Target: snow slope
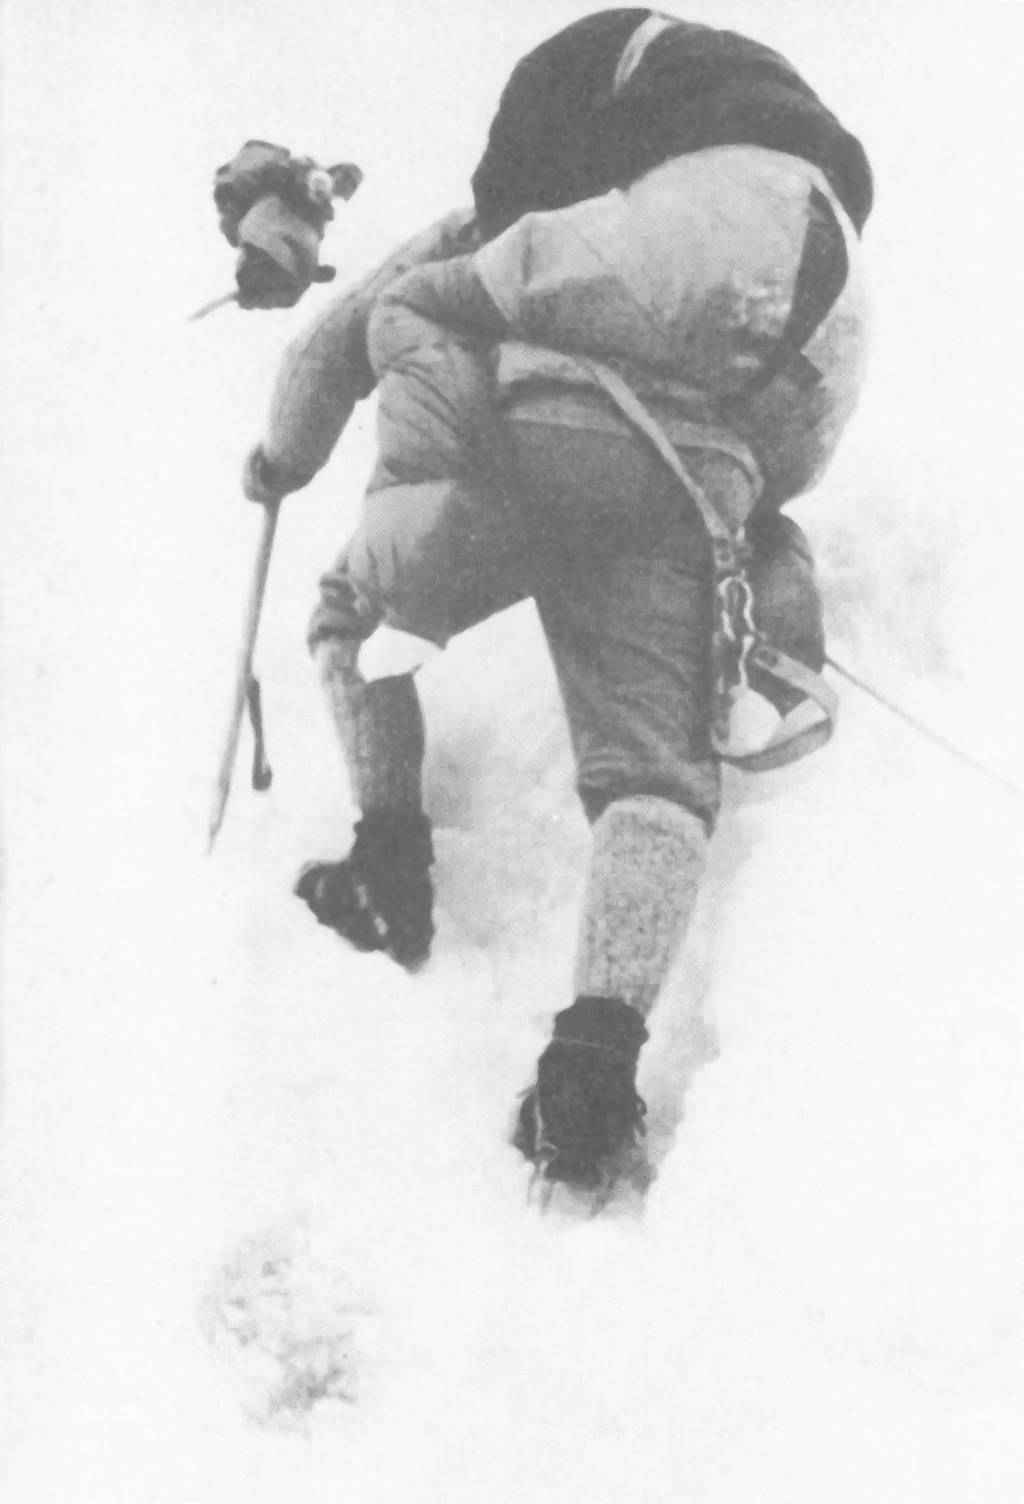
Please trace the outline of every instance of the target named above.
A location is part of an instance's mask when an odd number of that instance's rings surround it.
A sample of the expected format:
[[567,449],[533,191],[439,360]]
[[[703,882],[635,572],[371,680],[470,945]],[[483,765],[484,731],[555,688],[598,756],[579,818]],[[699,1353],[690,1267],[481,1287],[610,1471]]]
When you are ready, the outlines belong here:
[[[258,517],[236,498],[238,461],[258,425],[278,351],[320,290],[294,315],[181,320],[231,277],[205,204],[210,169],[253,133],[362,163],[368,176],[329,241],[344,275],[462,196],[502,76],[525,48],[587,5],[450,6],[450,43],[433,13],[408,3],[209,6],[12,0],[6,9],[5,354],[11,399],[5,437],[3,680],[5,1141],[0,1440],[11,1504],[215,1504],[274,1501],[704,1504],[1002,1504],[1024,1496],[1024,1098],[1022,1079],[1021,806],[848,691],[835,746],[796,771],[732,784],[694,934],[661,1007],[642,1071],[660,1171],[643,1216],[580,1221],[527,1206],[525,1170],[505,1142],[510,1111],[566,993],[587,829],[573,802],[568,747],[532,610],[524,606],[458,643],[425,674],[441,926],[437,958],[416,981],[344,949],[287,892],[303,859],[344,848],[352,813],[301,639],[317,573],[345,535],[372,455],[372,411],[360,412],[331,467],[282,517],[259,653],[274,790],[251,795],[243,762],[215,857],[202,854],[206,812]],[[707,1],[686,14],[749,30],[787,50],[868,141],[881,187],[871,233],[879,322],[873,385],[828,484],[799,508],[821,557],[837,655],[1012,776],[1024,743],[1016,685],[1019,261],[1006,230],[1014,209],[1012,10],[986,0],[965,17],[911,0],[825,11],[808,0]]]

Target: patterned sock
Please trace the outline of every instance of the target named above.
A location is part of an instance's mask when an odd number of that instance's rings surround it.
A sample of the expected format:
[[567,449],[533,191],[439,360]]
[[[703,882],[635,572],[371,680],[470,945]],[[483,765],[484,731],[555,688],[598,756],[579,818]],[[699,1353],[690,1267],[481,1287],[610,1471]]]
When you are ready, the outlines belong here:
[[678,804],[655,796],[641,796],[612,802],[594,824],[591,859],[582,913],[575,977],[575,994],[619,998],[645,1016],[649,1013],[686,932],[693,911],[705,865],[708,840],[702,819]]
[[333,639],[321,642],[314,653],[332,717],[340,741],[353,799],[363,814],[377,809],[416,810],[422,809],[422,766],[424,754],[424,726],[418,696],[411,673],[366,683],[357,669],[358,641]]

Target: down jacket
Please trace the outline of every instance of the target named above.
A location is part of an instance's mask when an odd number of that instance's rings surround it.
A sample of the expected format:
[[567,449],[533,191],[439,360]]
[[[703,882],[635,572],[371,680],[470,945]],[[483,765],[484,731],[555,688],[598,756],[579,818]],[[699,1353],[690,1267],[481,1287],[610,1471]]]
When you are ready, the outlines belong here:
[[[628,185],[655,165],[686,158],[699,172],[718,144],[747,143],[763,148],[763,156],[798,163],[859,229],[871,208],[871,173],[862,149],[780,55],[741,36],[683,22],[647,8],[600,12],[568,27],[523,59],[513,72],[499,106],[486,151],[473,179],[476,210],[456,211],[416,237],[328,308],[286,351],[275,387],[261,453],[285,492],[306,484],[328,459],[357,401],[373,392],[376,378],[366,350],[367,322],[378,300],[411,268],[463,257],[528,211],[572,205],[617,185]],[[539,283],[514,312],[502,299],[500,275],[480,280],[457,272],[443,317],[465,320],[480,333],[508,333],[517,327],[522,340],[551,339],[552,326],[539,313]],[[803,483],[797,475],[782,478],[783,491],[792,495]],[[681,246],[664,244],[663,257],[678,263]],[[590,280],[588,297],[604,296],[598,281]],[[787,421],[784,402],[776,400],[776,420]],[[494,319],[496,305],[512,317]],[[658,343],[638,355],[659,354]],[[690,246],[698,226],[692,214]],[[528,233],[539,227],[534,215]]]
[[[866,303],[857,236],[821,172],[800,159],[751,147],[719,147],[671,160],[629,187],[561,210],[529,214],[472,255],[412,271],[382,293],[371,326],[371,353],[379,374],[415,356],[402,348],[400,331],[423,329],[403,312],[493,341],[493,369],[499,400],[513,400],[517,389],[548,390],[551,421],[567,408],[563,394],[574,387],[598,388],[587,360],[613,364],[641,398],[659,404],[666,433],[678,439],[696,423],[727,428],[749,445],[775,506],[813,485],[827,464],[859,395],[867,335]],[[837,238],[830,243],[840,265],[816,270],[833,292],[808,336],[776,368],[775,357],[791,322],[802,255],[817,203],[823,206]],[[610,427],[623,421],[609,409]],[[585,422],[596,422],[592,403]]]

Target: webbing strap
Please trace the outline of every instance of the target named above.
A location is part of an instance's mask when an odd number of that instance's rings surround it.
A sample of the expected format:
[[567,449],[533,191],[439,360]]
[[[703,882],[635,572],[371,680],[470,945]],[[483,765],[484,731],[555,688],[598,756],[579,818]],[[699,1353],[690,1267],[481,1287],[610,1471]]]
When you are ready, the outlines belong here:
[[[823,746],[832,736],[838,712],[838,697],[819,673],[775,648],[758,634],[747,659],[748,666],[757,666],[809,699],[822,711],[822,718],[810,725],[792,725],[800,710],[784,719],[770,742],[758,752],[734,755],[725,751],[720,739],[713,731],[712,740],[717,757],[746,772],[768,771],[787,765]],[[578,363],[599,384],[628,421],[651,443],[697,507],[711,541],[717,581],[740,574],[745,560],[745,541],[742,529],[734,530],[727,524],[648,409],[618,372],[597,360],[577,356]],[[721,435],[712,430],[699,439],[700,446],[726,453],[745,469],[760,492],[764,481],[753,453],[737,437]]]
[[[697,507],[712,542],[716,568],[720,574],[733,572],[742,549],[742,541],[726,523],[687,467],[661,427],[621,375],[603,363],[589,358],[577,357],[578,363],[587,370],[602,387],[629,422],[645,436],[675,475]],[[752,451],[736,437],[720,435],[712,429],[700,446],[726,453],[744,468],[759,493],[763,487],[763,477]],[[699,430],[695,430],[695,444]]]
[[613,82],[613,95],[620,94],[635,72],[651,43],[665,30],[680,23],[677,18],[653,12],[638,25],[628,39],[618,62]]
[[833,308],[844,290],[849,274],[849,257],[843,232],[831,202],[817,187],[811,187],[808,199],[808,220],[788,317],[772,352],[739,395],[744,398],[765,389],[783,369],[787,369],[801,387],[815,386],[821,379],[821,373],[804,354],[805,347]]
[[825,745],[833,734],[839,710],[839,697],[820,675],[803,663],[773,647],[763,639],[757,640],[748,660],[749,665],[759,667],[806,696],[823,714],[812,724],[793,724],[802,718],[802,706],[785,717],[769,743],[758,751],[747,754],[730,754],[716,748],[718,757],[742,771],[754,773],[775,770],[798,760]]

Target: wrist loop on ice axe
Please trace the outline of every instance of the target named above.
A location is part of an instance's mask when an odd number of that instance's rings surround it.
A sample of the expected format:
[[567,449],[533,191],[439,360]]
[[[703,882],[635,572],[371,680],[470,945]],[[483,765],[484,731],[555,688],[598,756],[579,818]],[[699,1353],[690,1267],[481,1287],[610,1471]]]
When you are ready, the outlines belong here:
[[[619,373],[598,361],[579,357],[577,363],[595,379],[628,422],[654,447],[695,505],[709,537],[714,568],[715,618],[712,630],[712,656],[714,675],[712,746],[719,759],[746,772],[768,771],[787,765],[823,746],[832,736],[838,712],[838,697],[820,674],[772,646],[758,630],[753,616],[754,598],[746,571],[751,551],[742,528],[729,527],[654,418]],[[802,701],[808,698],[822,714],[813,724],[804,725],[800,707],[783,721],[772,740],[759,751],[738,755],[725,751],[732,702],[737,692],[747,687],[749,671],[756,666],[799,692]],[[711,439],[695,430],[696,439],[733,457],[760,487],[762,483],[759,467],[749,447],[733,435],[715,434]]]

